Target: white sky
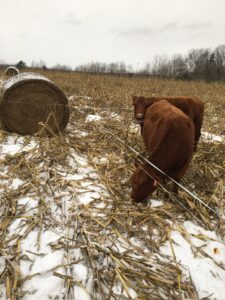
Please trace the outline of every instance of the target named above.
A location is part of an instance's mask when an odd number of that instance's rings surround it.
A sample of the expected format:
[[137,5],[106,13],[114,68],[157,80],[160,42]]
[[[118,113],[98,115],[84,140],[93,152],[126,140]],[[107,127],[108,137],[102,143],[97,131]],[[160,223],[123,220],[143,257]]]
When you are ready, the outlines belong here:
[[106,62],[123,61],[136,67],[152,60],[155,55],[186,54],[191,48],[200,48],[215,47],[221,44],[225,44],[225,0],[104,0],[0,0],[0,60],[9,63],[15,63],[22,59],[29,65],[32,60],[38,61],[44,60],[48,67],[58,63],[68,65],[72,67],[92,61]]

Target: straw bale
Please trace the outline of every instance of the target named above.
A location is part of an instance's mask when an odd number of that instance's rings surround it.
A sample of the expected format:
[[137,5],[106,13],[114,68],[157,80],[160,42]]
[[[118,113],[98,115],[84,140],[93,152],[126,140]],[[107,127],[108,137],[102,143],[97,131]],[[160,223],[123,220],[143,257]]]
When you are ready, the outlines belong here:
[[15,67],[14,66],[10,66],[6,68],[5,73],[6,76],[14,76],[19,74],[19,70]]
[[0,100],[0,122],[3,129],[10,132],[16,132],[23,135],[36,133],[44,126],[50,132],[56,133],[62,130],[66,127],[69,118],[68,101],[64,93],[51,81],[45,77],[34,73],[22,73],[11,78],[4,82],[2,90],[2,94]]

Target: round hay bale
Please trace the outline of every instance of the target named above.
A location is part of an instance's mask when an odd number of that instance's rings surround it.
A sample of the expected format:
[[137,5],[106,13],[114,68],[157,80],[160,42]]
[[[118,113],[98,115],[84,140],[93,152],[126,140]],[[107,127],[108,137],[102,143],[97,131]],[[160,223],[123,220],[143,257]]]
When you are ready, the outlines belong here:
[[[16,132],[23,135],[36,133],[42,128],[47,128],[47,132],[57,133],[63,130],[67,125],[69,118],[68,101],[64,93],[51,81],[45,77],[34,73],[22,73],[5,81],[2,88],[2,94],[0,98],[0,121],[2,129],[11,132]],[[42,127],[44,123],[46,126]]]
[[6,76],[14,76],[19,74],[19,70],[15,67],[14,66],[10,66],[6,68],[5,73]]

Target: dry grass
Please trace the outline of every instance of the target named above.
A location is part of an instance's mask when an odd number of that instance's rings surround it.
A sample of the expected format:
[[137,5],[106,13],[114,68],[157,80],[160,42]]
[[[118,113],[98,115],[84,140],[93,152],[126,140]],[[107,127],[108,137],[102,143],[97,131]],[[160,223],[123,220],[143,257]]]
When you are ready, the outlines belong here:
[[[159,253],[159,249],[168,239],[171,243],[170,232],[175,224],[184,237],[188,240],[188,234],[182,226],[183,220],[192,220],[224,236],[225,232],[224,220],[214,215],[184,192],[180,193],[179,200],[183,206],[174,200],[166,200],[162,206],[153,208],[145,205],[134,205],[130,199],[130,177],[134,169],[133,162],[135,155],[128,150],[125,145],[116,142],[115,135],[139,152],[144,153],[144,147],[139,133],[133,130],[133,113],[130,99],[134,95],[184,95],[197,96],[205,102],[206,106],[204,125],[204,130],[216,134],[225,135],[224,113],[225,85],[214,83],[172,81],[156,79],[114,77],[71,73],[73,72],[43,72],[43,74],[54,82],[69,96],[75,96],[69,100],[71,115],[68,128],[63,136],[50,138],[36,136],[37,146],[12,156],[6,156],[1,161],[1,169],[8,167],[8,177],[1,180],[9,180],[13,177],[18,177],[25,182],[15,190],[0,182],[2,190],[0,205],[1,219],[0,254],[6,258],[6,266],[0,278],[5,285],[8,298],[14,300],[24,295],[23,283],[31,277],[23,277],[20,270],[20,261],[25,259],[21,254],[20,245],[29,233],[35,228],[39,233],[36,245],[41,244],[41,234],[48,228],[54,230],[63,225],[65,236],[50,246],[55,250],[63,249],[70,259],[62,265],[65,273],[59,272],[58,267],[48,271],[65,281],[67,299],[72,299],[71,292],[74,286],[81,284],[75,280],[69,271],[69,266],[78,263],[70,257],[72,249],[81,249],[83,262],[89,267],[90,274],[94,279],[92,290],[92,299],[131,299],[130,287],[136,292],[138,299],[172,299],[197,298],[196,290],[190,278],[184,278],[181,269],[175,258],[171,261]],[[196,192],[206,203],[219,212],[220,216],[224,213],[225,144],[221,143],[199,141],[198,151],[194,156],[192,165],[183,181],[184,186]],[[97,172],[101,182],[108,190],[107,194],[102,193],[101,197],[84,206],[77,201],[76,188],[81,182],[72,183],[64,180],[56,173],[59,169],[69,173],[77,172],[68,162],[73,150],[82,155],[86,156]],[[55,205],[60,216],[64,212],[62,194],[67,193],[72,199],[68,208],[69,216],[63,223],[52,210],[51,203]],[[35,214],[27,214],[25,205],[18,205],[18,200],[26,196],[31,196],[38,201]],[[21,235],[9,236],[9,227],[15,219],[20,219]],[[86,122],[87,114],[98,114],[103,118],[98,122]],[[112,288],[119,285],[124,293],[119,297]],[[107,158],[106,163],[100,163],[97,158]],[[39,175],[44,172],[50,175],[44,179]],[[86,136],[79,136],[80,131],[90,133]],[[162,189],[158,197],[165,198]],[[27,137],[23,143],[29,143],[31,138]],[[119,242],[124,245],[123,252],[119,247]],[[1,137],[3,142],[7,135],[3,133]]]

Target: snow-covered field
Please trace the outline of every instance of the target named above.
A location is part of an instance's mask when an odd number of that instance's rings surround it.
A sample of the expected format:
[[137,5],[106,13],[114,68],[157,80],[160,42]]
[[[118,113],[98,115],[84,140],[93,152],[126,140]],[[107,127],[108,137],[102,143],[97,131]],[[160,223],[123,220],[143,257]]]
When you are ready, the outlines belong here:
[[[173,250],[176,261],[182,264],[183,274],[187,276],[190,274],[194,284],[196,286],[199,298],[209,297],[211,299],[224,299],[225,279],[225,243],[214,232],[205,230],[201,227],[193,224],[191,221],[187,221],[181,226],[173,226],[175,227],[171,234],[171,239],[173,242]],[[172,255],[171,246],[169,240],[159,249],[165,254]],[[205,254],[208,257],[204,257]]]
[[[168,221],[168,237],[160,247],[158,253],[152,253],[144,244],[142,234],[135,236],[128,236],[125,229],[119,233],[112,225],[112,231],[108,230],[107,224],[120,222],[109,218],[109,211],[113,212],[115,208],[112,197],[112,193],[101,179],[98,173],[98,166],[107,166],[111,161],[106,157],[95,157],[91,162],[87,156],[78,154],[74,148],[69,143],[64,157],[58,141],[58,153],[52,153],[54,148],[50,141],[32,137],[22,137],[15,134],[2,133],[0,139],[0,183],[1,205],[0,209],[1,229],[5,229],[1,238],[0,257],[0,300],[11,299],[33,300],[44,299],[73,299],[80,300],[99,299],[175,299],[161,291],[161,298],[155,298],[154,293],[154,287],[149,286],[149,298],[143,297],[141,288],[136,286],[129,286],[125,276],[120,273],[123,268],[133,268],[135,273],[135,265],[142,264],[154,273],[157,278],[163,278],[162,263],[168,263],[178,268],[178,283],[182,281],[192,282],[197,292],[199,299],[225,299],[225,241],[213,231],[208,231],[190,220],[183,223]],[[157,240],[157,232],[147,232],[143,224],[142,231],[147,240]],[[111,285],[107,287],[108,271],[113,268],[117,281],[112,280]],[[101,121],[101,116],[92,114],[87,116],[86,121],[91,123]],[[163,205],[163,200],[151,200],[150,207],[158,209]],[[89,135],[89,133],[74,129],[72,133],[78,137]],[[204,132],[202,139],[210,138],[223,143],[219,138]],[[102,298],[101,294],[95,291],[103,289],[103,294],[108,289],[108,298]],[[102,278],[103,283],[101,287],[95,287],[98,283],[97,278]],[[179,299],[187,299],[180,288]],[[136,132],[138,126],[132,125],[130,130]],[[14,298],[13,290],[17,286],[17,294]],[[6,201],[10,201],[9,207],[2,204]],[[147,289],[143,278],[143,291]],[[6,211],[5,207],[10,208],[10,212]],[[19,285],[16,278],[20,278]],[[73,129],[70,124],[68,129]],[[170,271],[164,270],[165,274]]]

